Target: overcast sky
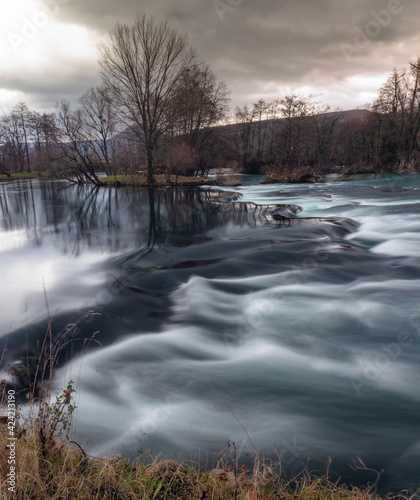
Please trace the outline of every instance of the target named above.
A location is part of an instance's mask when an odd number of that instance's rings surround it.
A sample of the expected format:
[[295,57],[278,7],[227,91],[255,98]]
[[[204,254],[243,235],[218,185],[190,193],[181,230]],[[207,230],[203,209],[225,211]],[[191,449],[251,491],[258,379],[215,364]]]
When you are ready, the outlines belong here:
[[254,102],[261,98],[269,100],[294,92],[322,94],[320,100],[335,107],[350,109],[372,101],[377,91],[394,67],[407,67],[410,60],[420,56],[420,2],[416,0],[156,0],[27,0],[3,1],[0,8],[0,51],[2,66],[0,74],[0,106],[5,109],[19,101],[26,101],[30,107],[39,111],[53,110],[55,103],[63,98],[75,100],[89,88],[100,83],[97,61],[97,43],[106,38],[110,28],[118,21],[130,23],[136,13],[153,15],[160,20],[167,21],[180,32],[188,34],[200,57],[209,63],[219,78],[227,83],[231,91],[232,107]]

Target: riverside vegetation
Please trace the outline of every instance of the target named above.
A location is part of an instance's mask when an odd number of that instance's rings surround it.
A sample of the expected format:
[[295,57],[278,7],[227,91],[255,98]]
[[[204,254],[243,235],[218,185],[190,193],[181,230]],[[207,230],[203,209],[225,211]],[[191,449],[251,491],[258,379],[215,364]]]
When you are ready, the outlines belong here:
[[[281,477],[281,464],[261,459],[257,453],[252,471],[238,465],[238,460],[221,459],[216,469],[203,470],[196,464],[152,457],[150,453],[140,451],[138,459],[131,463],[121,456],[108,456],[101,459],[89,456],[77,443],[67,438],[75,406],[73,381],[64,391],[50,400],[36,401],[31,395],[29,403],[29,416],[23,411],[18,412],[20,426],[16,429],[18,438],[13,449],[14,481],[9,483],[11,466],[7,425],[3,424],[0,429],[0,463],[1,479],[0,490],[1,498],[10,498],[40,500],[48,499],[122,499],[178,499],[182,500],[227,499],[261,500],[265,499],[304,500],[308,499],[341,500],[375,500],[380,498],[371,487],[362,488],[350,487],[329,481],[327,477],[315,477],[306,472],[290,480]],[[7,400],[7,385],[2,381],[2,405]]]
[[145,16],[137,16],[132,24],[117,24],[100,46],[99,62],[102,85],[83,94],[76,105],[64,100],[56,104],[55,112],[40,113],[29,109],[25,102],[19,102],[0,118],[0,175],[29,174],[34,170],[80,183],[89,182],[98,186],[104,183],[97,174],[104,172],[111,179],[116,176],[126,179],[140,176],[136,183],[151,186],[157,182],[156,175],[165,175],[165,181],[182,176],[193,178],[206,177],[214,168],[226,168],[237,173],[267,174],[267,182],[314,182],[322,174],[334,172],[346,175],[350,173],[393,173],[417,171],[420,163],[420,58],[412,61],[406,69],[395,69],[379,90],[377,99],[360,109],[344,111],[320,103],[319,96],[293,93],[268,102],[261,98],[256,103],[229,110],[230,92],[225,83],[219,81],[210,67],[198,59],[186,36],[179,34],[167,24]]

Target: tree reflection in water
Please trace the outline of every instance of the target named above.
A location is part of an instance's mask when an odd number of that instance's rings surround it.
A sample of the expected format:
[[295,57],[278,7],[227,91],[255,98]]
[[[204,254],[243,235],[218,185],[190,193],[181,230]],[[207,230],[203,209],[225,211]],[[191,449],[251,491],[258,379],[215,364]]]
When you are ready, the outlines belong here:
[[[218,273],[220,268],[211,268],[211,264],[220,263],[223,267],[233,252],[224,244],[212,241],[229,224],[251,229],[260,226],[278,227],[291,224],[293,220],[283,216],[291,207],[262,206],[230,201],[229,195],[212,190],[190,189],[170,189],[99,188],[88,185],[75,186],[61,181],[26,181],[0,184],[0,250],[16,247],[16,237],[26,250],[21,254],[26,258],[56,263],[54,270],[59,273],[57,286],[48,285],[48,292],[51,298],[58,296],[59,300],[70,301],[76,296],[84,301],[85,307],[60,311],[54,317],[54,330],[56,334],[69,323],[73,323],[90,309],[99,310],[102,314],[87,325],[79,325],[77,337],[88,338],[96,329],[101,331],[101,342],[106,343],[133,331],[156,331],[170,310],[169,292],[187,280],[192,273]],[[37,344],[42,340],[46,327],[45,309],[42,298],[29,325],[15,329],[10,335],[8,361],[26,357],[28,351],[37,359]],[[73,270],[78,262],[90,262],[86,257],[90,253],[109,257],[96,267],[90,266],[92,276],[99,281],[106,275],[107,285],[92,297],[88,287],[81,284]],[[78,348],[71,342],[65,358]],[[242,242],[237,249],[246,253],[248,243]],[[12,267],[21,257],[17,256],[8,262]],[[66,270],[59,267],[64,254]],[[190,252],[188,259],[183,255],[184,250]],[[107,301],[102,300],[104,293],[109,297]],[[38,249],[37,253],[31,253],[31,249]],[[159,276],[153,272],[160,268]]]
[[157,246],[165,246],[170,242],[179,244],[210,229],[230,223],[254,227],[271,224],[278,226],[291,223],[289,218],[275,215],[285,207],[262,206],[246,203],[224,203],[219,201],[220,192],[195,189],[178,189],[164,190],[121,188],[99,188],[88,185],[76,186],[61,182],[26,181],[19,183],[0,185],[0,227],[3,233],[1,238],[7,238],[7,232],[24,232],[26,241],[32,245],[42,245],[44,238],[53,234],[62,251],[78,257],[83,250],[98,249],[105,253],[115,254],[130,249],[136,249],[140,256],[148,254]]

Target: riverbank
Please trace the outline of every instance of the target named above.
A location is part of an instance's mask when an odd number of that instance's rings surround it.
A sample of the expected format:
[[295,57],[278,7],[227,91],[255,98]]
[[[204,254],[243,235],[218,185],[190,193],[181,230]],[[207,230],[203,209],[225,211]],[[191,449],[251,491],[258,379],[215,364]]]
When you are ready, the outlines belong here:
[[419,169],[412,163],[403,163],[399,165],[378,167],[370,165],[365,165],[361,164],[350,167],[339,167],[332,169],[319,169],[311,167],[288,168],[287,166],[273,168],[267,172],[262,184],[274,184],[278,183],[285,184],[303,184],[324,183],[324,175],[335,175],[334,180],[344,181],[352,179],[353,176],[370,175],[398,175],[412,173],[418,173]]
[[205,177],[170,176],[160,175],[154,175],[154,184],[149,184],[145,175],[114,175],[112,176],[103,177],[99,179],[100,183],[105,186],[130,186],[153,187],[185,187],[198,186],[217,185],[216,179],[209,179]]
[[[52,427],[40,433],[39,420],[16,429],[17,440],[10,441],[7,425],[2,425],[0,431],[0,446],[3,451],[0,456],[0,468],[1,474],[0,493],[2,498],[30,499],[37,500],[70,498],[83,500],[98,499],[161,499],[204,500],[217,499],[272,500],[276,499],[293,500],[376,500],[380,498],[372,488],[354,488],[332,482],[325,477],[316,477],[305,473],[289,481],[281,473],[281,465],[260,459],[255,461],[253,470],[238,466],[238,460],[221,460],[214,469],[201,470],[196,464],[163,459],[152,459],[148,453],[143,453],[132,463],[120,456],[108,456],[104,458],[90,457],[76,442],[54,439]],[[49,425],[53,426],[54,422],[50,420]]]
[[18,180],[42,179],[46,180],[50,180],[52,178],[51,177],[47,175],[37,171],[33,171],[35,172],[12,173],[10,175],[6,174],[0,174],[0,182]]

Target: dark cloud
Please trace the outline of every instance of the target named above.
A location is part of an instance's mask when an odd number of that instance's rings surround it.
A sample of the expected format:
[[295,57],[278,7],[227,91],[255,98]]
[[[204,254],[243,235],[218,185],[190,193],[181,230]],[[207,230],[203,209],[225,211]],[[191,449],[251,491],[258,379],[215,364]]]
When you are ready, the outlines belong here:
[[[136,14],[148,14],[168,22],[181,32],[188,34],[200,57],[211,65],[221,80],[225,80],[231,89],[233,104],[244,104],[259,95],[263,97],[295,88],[312,88],[323,94],[325,102],[335,92],[335,103],[347,108],[363,103],[363,88],[351,88],[348,79],[355,75],[368,78],[389,73],[393,68],[406,66],[411,59],[420,55],[418,25],[420,18],[420,2],[409,0],[284,0],[261,0],[257,2],[250,0],[141,0],[69,0],[56,15],[62,21],[88,27],[105,39],[109,30],[117,21],[130,23]],[[97,81],[96,67],[86,68],[73,67],[66,74],[66,79],[51,79],[41,75],[32,82],[26,82],[16,77],[11,84],[42,99],[50,93],[57,95],[61,92],[75,96],[83,91],[83,85]],[[368,85],[366,92],[372,91]]]
[[96,72],[92,73],[91,66],[86,65],[82,66],[68,65],[55,73],[50,73],[48,76],[34,72],[33,73],[24,71],[18,74],[5,76],[1,79],[1,87],[11,91],[18,89],[28,97],[24,99],[32,104],[30,105],[40,111],[53,111],[56,103],[64,99],[74,102],[89,88],[100,84],[100,79]]

